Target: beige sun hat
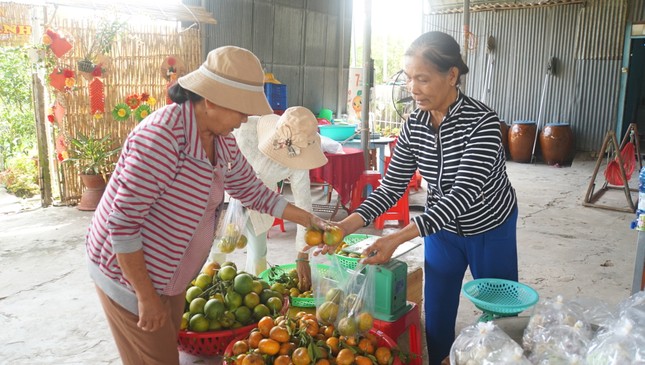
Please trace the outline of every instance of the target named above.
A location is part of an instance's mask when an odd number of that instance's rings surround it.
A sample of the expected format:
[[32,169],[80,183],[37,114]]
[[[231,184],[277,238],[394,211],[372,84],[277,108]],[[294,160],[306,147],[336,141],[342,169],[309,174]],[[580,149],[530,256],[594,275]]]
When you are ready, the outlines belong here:
[[222,107],[230,109],[249,115],[265,115],[273,112],[266,98],[263,87],[264,73],[260,62],[254,54],[243,48],[232,46],[225,46],[214,49],[209,53],[205,62],[196,70],[178,79],[178,83],[184,88],[197,94]]
[[297,106],[288,108],[281,116],[273,114],[263,116],[258,120],[257,128],[260,151],[268,157],[284,166],[294,169],[312,169],[322,166],[328,162],[322,150],[321,139],[318,133],[318,126],[316,118],[310,110],[304,107]]

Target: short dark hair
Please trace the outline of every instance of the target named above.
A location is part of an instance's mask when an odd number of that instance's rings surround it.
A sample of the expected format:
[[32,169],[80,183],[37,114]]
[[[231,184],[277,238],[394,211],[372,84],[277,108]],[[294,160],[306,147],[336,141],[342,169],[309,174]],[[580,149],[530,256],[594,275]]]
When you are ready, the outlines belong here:
[[176,81],[168,90],[168,95],[171,101],[178,104],[182,104],[189,100],[192,102],[200,101],[204,99],[203,97],[189,90],[184,88]]
[[425,60],[435,66],[440,72],[445,73],[449,71],[452,67],[456,67],[459,72],[459,76],[467,74],[469,70],[467,65],[464,62],[461,56],[460,47],[456,40],[451,36],[445,33],[437,31],[432,31],[423,34],[413,41],[405,53],[405,56],[412,56],[418,54],[422,56]]

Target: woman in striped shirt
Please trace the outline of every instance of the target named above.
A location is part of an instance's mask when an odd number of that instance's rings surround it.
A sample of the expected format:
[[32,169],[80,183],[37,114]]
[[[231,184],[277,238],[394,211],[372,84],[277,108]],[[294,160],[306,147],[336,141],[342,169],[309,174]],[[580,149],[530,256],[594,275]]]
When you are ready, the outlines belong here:
[[151,114],[134,129],[126,139],[117,165],[91,223],[86,239],[88,266],[121,357],[124,364],[179,364],[177,339],[185,303],[185,289],[201,268],[212,246],[214,233],[225,191],[249,208],[307,226],[314,225],[324,229],[325,223],[317,217],[291,204],[256,177],[255,173],[240,151],[231,132],[247,120],[247,116],[273,113],[263,93],[263,71],[258,58],[246,49],[229,46],[213,50],[199,69],[180,78],[168,92],[173,103]]
[[469,71],[461,57],[458,43],[449,35],[439,32],[427,32],[413,42],[405,54],[405,73],[409,89],[418,107],[402,128],[389,166],[380,186],[349,216],[338,224],[347,235],[368,224],[395,204],[405,191],[414,172],[417,168],[427,183],[428,191],[424,213],[413,218],[407,227],[379,239],[364,251],[366,264],[386,263],[400,244],[419,236],[424,237],[425,258],[424,277],[424,304],[426,323],[426,335],[430,364],[439,364],[448,354],[455,335],[455,327],[460,291],[466,268],[469,267],[474,278],[492,277],[513,280],[518,278],[516,239],[517,206],[515,192],[506,174],[504,150],[501,141],[500,122],[496,113],[484,104],[465,95],[458,88],[460,77]]

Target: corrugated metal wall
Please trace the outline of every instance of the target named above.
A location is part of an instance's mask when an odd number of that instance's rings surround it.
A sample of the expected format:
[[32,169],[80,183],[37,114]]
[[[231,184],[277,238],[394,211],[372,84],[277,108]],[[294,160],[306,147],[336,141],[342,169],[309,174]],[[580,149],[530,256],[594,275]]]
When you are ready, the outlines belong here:
[[[351,33],[352,1],[338,0],[210,0],[206,1],[192,0],[184,0],[185,3],[191,2],[203,5],[206,9],[214,14],[219,24],[203,26],[205,56],[208,51],[223,45],[234,45],[250,49],[261,59],[267,72],[272,72],[277,79],[288,86],[288,106],[301,105],[306,106],[316,114],[322,107],[336,110],[339,91],[339,72],[343,72],[343,89],[346,90],[349,62]],[[341,13],[344,13],[344,39],[340,40]],[[339,53],[343,47],[342,71],[339,67]]]
[[[597,151],[600,147],[606,131],[615,129],[617,110],[617,101],[627,6],[627,0],[590,0],[584,4],[529,8],[494,12],[490,11],[471,13],[471,31],[476,37],[476,47],[468,53],[468,64],[471,71],[465,80],[467,94],[481,99],[486,77],[488,59],[492,58],[495,62],[486,101],[509,124],[515,120],[538,120],[542,92],[546,81],[547,85],[541,123],[560,122],[569,122],[576,136],[576,148],[583,151]],[[440,15],[426,15],[423,30],[438,30],[450,33],[462,44],[463,13]],[[556,75],[546,77],[546,66],[551,56],[557,59]],[[487,53],[487,36],[494,36],[496,46],[492,52]]]
[[628,14],[629,18],[632,22],[645,22],[645,0],[630,0],[630,9]]

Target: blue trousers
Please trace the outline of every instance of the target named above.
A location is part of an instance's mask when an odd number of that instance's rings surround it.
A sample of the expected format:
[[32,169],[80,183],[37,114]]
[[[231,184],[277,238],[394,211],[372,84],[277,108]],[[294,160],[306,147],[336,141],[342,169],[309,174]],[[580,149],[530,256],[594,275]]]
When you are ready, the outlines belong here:
[[450,349],[455,337],[455,327],[463,279],[468,266],[474,278],[498,278],[517,281],[518,275],[516,231],[518,212],[516,207],[510,217],[500,226],[488,232],[473,236],[464,237],[442,230],[425,238],[424,299],[426,338],[430,365],[439,365],[444,358],[449,355]]

